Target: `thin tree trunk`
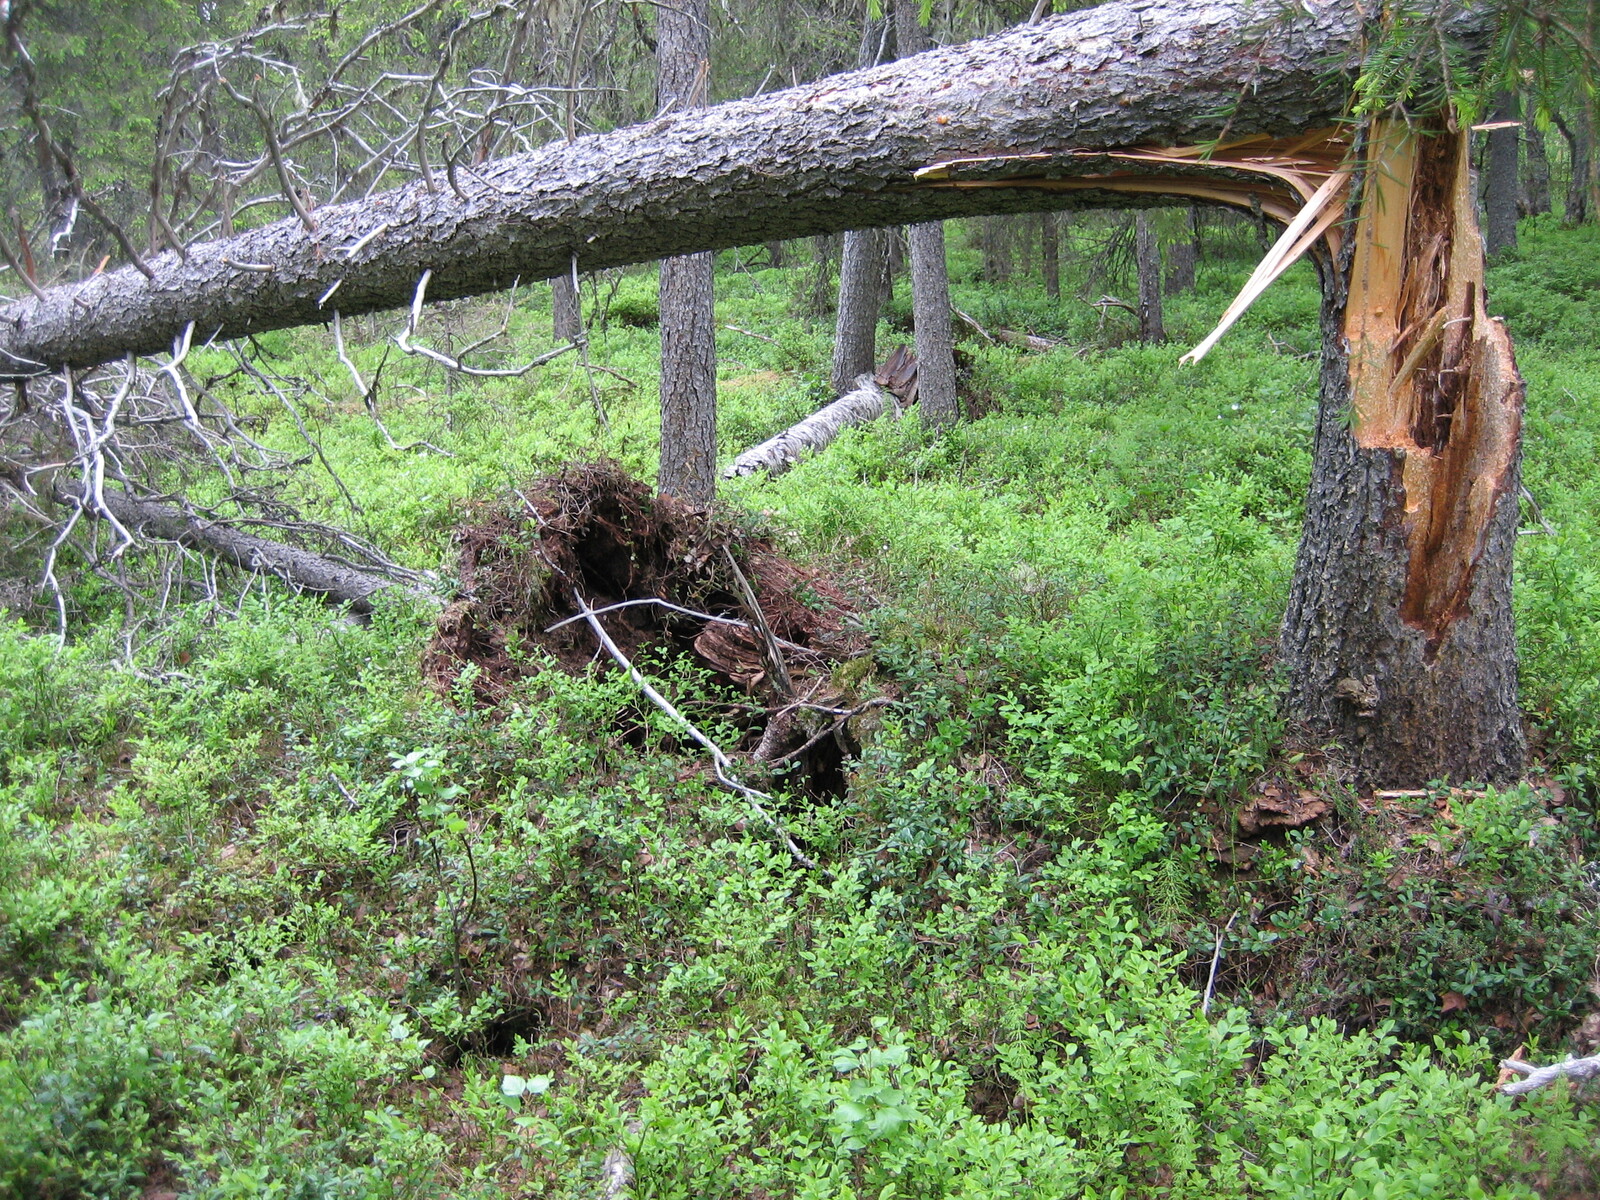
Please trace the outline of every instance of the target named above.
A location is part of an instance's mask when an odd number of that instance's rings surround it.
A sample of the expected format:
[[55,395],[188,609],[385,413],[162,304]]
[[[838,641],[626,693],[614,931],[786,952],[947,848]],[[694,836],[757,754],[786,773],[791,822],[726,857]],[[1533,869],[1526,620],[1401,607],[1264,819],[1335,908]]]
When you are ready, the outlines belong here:
[[551,279],[553,319],[552,326],[553,337],[558,341],[577,341],[583,332],[583,326],[580,297],[576,284],[569,274],[555,276]]
[[1195,287],[1197,265],[1201,253],[1198,213],[1195,207],[1190,206],[1185,214],[1189,237],[1172,242],[1167,248],[1167,270],[1165,283],[1168,294],[1176,294],[1191,290]]
[[[1485,172],[1486,250],[1490,258],[1517,247],[1518,158],[1522,130],[1518,126],[1490,131],[1488,135]],[[1496,94],[1492,115],[1493,122],[1514,121],[1519,119],[1518,97],[1513,91]]]
[[1592,132],[1586,103],[1581,99],[1571,122],[1557,118],[1558,128],[1568,144],[1570,169],[1562,221],[1569,226],[1586,222],[1590,218],[1587,181],[1590,173],[1590,158],[1592,151]]
[[1138,312],[1140,341],[1148,344],[1166,340],[1163,319],[1161,280],[1161,259],[1159,242],[1148,211],[1140,209],[1135,216],[1136,263],[1138,286]]
[[[872,373],[876,365],[876,328],[888,288],[887,244],[889,232],[875,227],[848,230],[844,237],[836,311],[835,338],[830,376],[835,392],[848,392],[857,376]],[[869,17],[864,26],[858,54],[858,65],[866,68],[893,56],[892,21]]]
[[714,498],[716,474],[716,368],[715,323],[711,305],[704,302],[712,294],[714,257],[710,252],[663,260],[660,273],[661,389],[661,442],[658,491],[700,504],[707,504]]
[[845,234],[839,286],[831,380],[836,391],[847,392],[856,377],[864,373],[870,374],[876,366],[875,336],[883,299],[884,257],[882,229],[852,230]]
[[1528,115],[1522,130],[1524,149],[1520,213],[1525,216],[1549,213],[1551,209],[1551,170],[1547,152],[1545,132],[1537,127],[1533,119],[1535,104],[1530,96],[1523,100]]
[[1042,211],[1039,215],[1041,240],[1041,255],[1044,290],[1047,297],[1052,300],[1060,300],[1060,238],[1059,234],[1060,214]]
[[[958,419],[953,337],[944,228],[941,222],[925,222],[908,227],[915,344],[918,369],[918,401],[923,421],[933,425],[948,425]],[[920,0],[896,0],[894,10],[898,46],[903,57],[922,53],[932,45],[920,22]]]
[[1522,386],[1503,325],[1484,313],[1482,253],[1464,135],[1423,137],[1390,127],[1376,131],[1354,233],[1344,244],[1352,261],[1325,287],[1321,397],[1311,490],[1281,645],[1291,682],[1288,711],[1318,744],[1336,738],[1356,782],[1416,787],[1436,778],[1501,783],[1519,776],[1526,753],[1516,687],[1516,655],[1510,598],[1511,560],[1518,510]]
[[813,263],[805,293],[804,311],[807,316],[814,318],[827,317],[835,311],[835,278],[839,269],[842,250],[842,238],[836,234],[816,236],[810,239],[813,256]]
[[[660,493],[707,505],[714,499],[716,482],[716,370],[713,253],[703,252],[662,261],[659,277],[659,303],[661,347],[660,400],[661,435],[658,486]],[[710,36],[708,0],[677,0],[658,9],[657,30],[658,76],[658,113],[686,112],[703,106],[709,69]]]

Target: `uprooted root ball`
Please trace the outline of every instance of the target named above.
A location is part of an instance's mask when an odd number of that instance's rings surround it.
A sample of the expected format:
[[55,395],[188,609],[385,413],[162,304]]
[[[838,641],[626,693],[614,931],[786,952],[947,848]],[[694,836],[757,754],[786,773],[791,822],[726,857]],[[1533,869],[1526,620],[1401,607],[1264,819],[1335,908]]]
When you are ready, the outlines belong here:
[[[443,611],[423,662],[426,677],[440,692],[453,692],[465,665],[477,667],[471,686],[477,701],[494,706],[506,697],[518,679],[555,666],[577,673],[609,659],[581,612],[586,604],[630,661],[651,653],[686,656],[759,702],[746,736],[759,759],[782,763],[829,725],[817,711],[838,701],[829,683],[834,666],[863,648],[846,598],[828,579],[777,554],[768,540],[674,497],[658,496],[612,463],[574,466],[518,489],[509,499],[484,504],[456,534],[462,595]],[[841,759],[853,750],[844,724],[793,758],[812,790],[837,791]],[[745,601],[734,563],[755,596],[754,609]],[[763,620],[773,636],[770,642],[758,629]]]

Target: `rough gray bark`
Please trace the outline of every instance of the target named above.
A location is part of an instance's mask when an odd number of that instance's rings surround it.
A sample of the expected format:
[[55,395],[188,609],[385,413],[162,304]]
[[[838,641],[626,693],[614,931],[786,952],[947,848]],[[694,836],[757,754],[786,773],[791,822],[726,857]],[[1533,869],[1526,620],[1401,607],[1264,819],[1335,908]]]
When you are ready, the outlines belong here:
[[[918,392],[920,409],[925,423],[941,425],[953,423],[958,417],[954,353],[944,229],[941,222],[924,222],[910,226],[907,233],[910,253],[915,349],[918,366]],[[896,0],[894,10],[898,45],[902,58],[921,53],[931,48],[931,42],[919,23],[921,0]]]
[[[661,351],[659,492],[703,505],[714,500],[716,481],[716,365],[714,299],[714,256],[710,251],[663,260],[659,273],[659,306]],[[709,72],[710,33],[708,0],[677,0],[658,9],[657,34],[658,76],[658,113],[682,113],[702,106]]]
[[818,235],[810,239],[813,262],[803,293],[803,308],[806,316],[814,318],[826,317],[834,312],[835,292],[834,280],[840,263],[842,251],[842,235]]
[[578,289],[570,274],[562,274],[551,278],[553,315],[552,328],[553,337],[559,341],[576,341],[583,333],[581,305]]
[[[875,339],[878,319],[891,286],[887,256],[889,233],[881,229],[854,229],[844,234],[839,281],[839,290],[835,313],[835,335],[830,376],[835,391],[846,392],[859,374],[872,372],[877,361]],[[858,63],[865,68],[893,57],[892,24],[886,20],[869,18],[865,23],[858,54]]]
[[836,315],[835,339],[830,377],[835,391],[846,391],[858,375],[871,372],[876,364],[875,335],[883,300],[884,266],[884,232],[879,229],[849,231],[845,234]]
[[918,364],[918,402],[923,421],[928,424],[947,425],[958,419],[953,333],[943,224],[931,221],[910,227],[915,351]]
[[707,252],[664,260],[660,272],[660,323],[662,360],[660,410],[661,426],[658,483],[659,492],[704,505],[714,499],[716,474],[716,367],[715,322],[711,306],[714,256]]
[[[1121,0],[957,47],[755,98],[572,141],[455,172],[456,188],[411,185],[364,202],[318,208],[314,232],[291,219],[153,260],[154,280],[125,268],[0,308],[0,368],[20,373],[166,350],[192,321],[199,341],[327,320],[336,307],[346,316],[408,304],[422,271],[432,270],[428,298],[440,300],[505,288],[516,278],[550,278],[569,271],[573,253],[586,270],[704,250],[835,231],[983,213],[1128,204],[1113,192],[914,187],[914,170],[964,155],[1045,154],[1025,164],[1032,173],[1092,174],[1106,167],[1084,151],[1152,143],[1193,143],[1220,135],[1312,130],[1340,119],[1346,91],[1328,64],[1357,57],[1361,18],[1353,2],[1269,11],[1245,0],[1192,5],[1181,0]],[[1018,167],[999,161],[973,171],[998,178]]]
[[[314,592],[332,601],[348,604],[351,610],[362,615],[372,610],[372,599],[378,592],[395,585],[391,580],[352,569],[323,556],[273,540],[246,533],[229,525],[193,516],[174,506],[136,499],[115,488],[104,489],[104,510],[132,532],[206,551],[245,570],[272,575],[301,590]],[[58,479],[54,487],[54,499],[61,504],[82,503],[85,493],[81,484]],[[83,510],[91,516],[101,515],[92,502]]]
[[1159,242],[1148,214],[1141,210],[1135,217],[1135,254],[1138,289],[1138,313],[1140,341],[1149,344],[1166,340],[1163,317],[1161,284],[1162,268]]
[[[1486,251],[1492,257],[1504,251],[1516,249],[1517,238],[1520,126],[1491,131],[1487,136],[1484,199],[1486,215],[1485,234]],[[1496,95],[1491,119],[1496,122],[1519,120],[1518,96],[1512,92],[1503,92]]]
[[1197,266],[1200,255],[1200,241],[1197,211],[1192,205],[1188,210],[1186,223],[1190,237],[1172,242],[1167,246],[1167,269],[1164,286],[1169,294],[1175,294],[1190,290],[1195,286]]
[[871,373],[864,373],[853,381],[851,389],[818,412],[742,454],[722,472],[725,478],[747,476],[762,471],[775,475],[785,472],[809,453],[816,453],[831,444],[845,428],[873,421],[894,405],[893,396],[875,383]]
[[1581,99],[1570,122],[1555,114],[1557,127],[1568,144],[1570,171],[1567,184],[1563,221],[1570,226],[1583,223],[1591,218],[1589,182],[1593,149],[1592,125],[1586,104]]

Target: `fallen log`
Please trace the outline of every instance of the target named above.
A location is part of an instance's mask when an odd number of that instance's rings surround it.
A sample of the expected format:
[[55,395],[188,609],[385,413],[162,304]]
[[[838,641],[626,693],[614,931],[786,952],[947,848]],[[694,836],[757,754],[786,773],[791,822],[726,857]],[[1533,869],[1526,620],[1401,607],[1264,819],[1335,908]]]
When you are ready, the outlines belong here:
[[[152,278],[129,266],[0,307],[0,377],[21,377],[167,349],[190,328],[199,343],[407,305],[428,271],[428,298],[437,301],[504,289],[517,278],[541,278],[730,246],[982,213],[1204,200],[1249,208],[1287,222],[1298,206],[1306,164],[1328,171],[1301,135],[1332,126],[1347,113],[1347,91],[1337,68],[1360,63],[1366,11],[1349,1],[1276,11],[1247,1],[1118,0],[992,37],[770,94],[551,145],[458,172],[446,189],[430,178],[356,202],[318,208],[309,228],[299,216],[148,259]],[[1241,157],[1232,152],[1256,135],[1295,134],[1281,148],[1256,138]],[[1481,33],[1491,22],[1468,15],[1463,33]]]
[[52,492],[56,503],[81,506],[87,516],[112,518],[132,532],[208,552],[244,570],[272,575],[303,591],[315,593],[332,602],[346,604],[353,613],[370,614],[376,594],[397,584],[394,580],[353,568],[317,553],[241,531],[225,522],[207,520],[173,505],[138,499],[120,490],[108,488],[94,498],[81,483],[57,481]]
[[741,454],[722,473],[724,478],[742,477],[765,471],[773,475],[781,474],[800,461],[804,454],[820,452],[833,442],[845,428],[877,420],[894,401],[892,395],[876,383],[872,375],[863,374],[855,380],[855,388],[807,418]]

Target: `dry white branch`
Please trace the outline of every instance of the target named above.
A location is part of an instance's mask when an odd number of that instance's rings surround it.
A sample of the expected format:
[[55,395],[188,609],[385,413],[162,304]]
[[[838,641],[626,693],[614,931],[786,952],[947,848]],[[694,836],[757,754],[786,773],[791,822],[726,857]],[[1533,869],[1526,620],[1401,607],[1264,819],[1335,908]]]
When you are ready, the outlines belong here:
[[617,664],[623,668],[648,699],[709,753],[712,759],[717,780],[725,787],[743,796],[757,815],[783,843],[795,861],[809,870],[818,871],[830,879],[834,877],[832,872],[822,868],[798,846],[785,827],[764,805],[772,803],[772,797],[746,785],[734,777],[732,764],[722,749],[666,699],[634,665],[606,631],[591,607],[574,588],[572,592],[573,601],[601,644]]
[[[500,369],[489,369],[468,367],[458,359],[413,342],[425,300],[427,286],[433,273],[430,269],[424,271],[418,283],[406,326],[395,337],[395,341],[406,354],[423,356],[439,363],[449,369],[469,376],[493,378],[518,378],[577,347],[577,342],[571,342],[538,356],[521,367]],[[508,329],[510,310],[508,306],[506,321],[498,332],[469,346],[462,356],[503,334]]]
[[1586,1081],[1600,1076],[1600,1055],[1577,1059],[1570,1059],[1540,1067],[1515,1059],[1504,1060],[1501,1064],[1502,1069],[1524,1077],[1504,1084],[1499,1088],[1504,1094],[1515,1095],[1527,1094],[1562,1078]]

